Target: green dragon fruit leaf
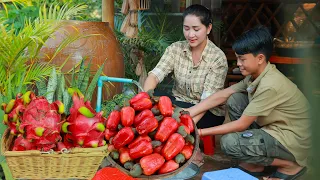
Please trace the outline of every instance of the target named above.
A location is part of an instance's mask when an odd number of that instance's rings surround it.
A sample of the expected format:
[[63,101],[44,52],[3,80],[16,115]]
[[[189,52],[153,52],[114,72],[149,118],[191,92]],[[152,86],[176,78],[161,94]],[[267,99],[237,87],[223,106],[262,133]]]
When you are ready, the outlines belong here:
[[84,63],[85,59],[84,58],[81,62],[79,70],[78,77],[76,83],[77,83],[76,86],[78,89],[81,89],[82,84],[86,74],[86,68]]
[[37,81],[36,80],[36,85],[38,92],[38,96],[44,96],[46,94],[47,88],[46,84],[45,79]]
[[69,112],[72,102],[71,101],[71,96],[69,94],[67,89],[65,89],[63,93],[63,103],[65,107],[65,112],[67,115],[71,112]]
[[51,103],[52,103],[54,99],[55,90],[56,90],[58,82],[57,77],[56,69],[54,68],[53,68],[49,79],[48,81],[48,85],[46,98],[50,104]]

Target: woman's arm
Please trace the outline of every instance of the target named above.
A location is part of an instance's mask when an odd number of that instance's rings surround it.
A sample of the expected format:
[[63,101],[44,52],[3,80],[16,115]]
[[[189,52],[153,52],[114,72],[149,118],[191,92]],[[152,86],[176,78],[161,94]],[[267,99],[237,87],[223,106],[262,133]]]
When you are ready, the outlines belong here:
[[159,83],[158,79],[153,73],[149,73],[149,74],[146,80],[145,79],[144,87],[143,87],[145,91],[151,90],[155,89],[158,83]]
[[175,58],[176,53],[173,53],[177,51],[177,47],[176,43],[173,43],[173,44],[166,48],[165,52],[164,53],[156,66],[153,70],[148,73],[148,76],[145,82],[144,83],[144,87],[143,87],[145,91],[151,90],[155,89],[158,83],[162,82],[162,81],[168,74],[174,70],[174,65],[176,57]]

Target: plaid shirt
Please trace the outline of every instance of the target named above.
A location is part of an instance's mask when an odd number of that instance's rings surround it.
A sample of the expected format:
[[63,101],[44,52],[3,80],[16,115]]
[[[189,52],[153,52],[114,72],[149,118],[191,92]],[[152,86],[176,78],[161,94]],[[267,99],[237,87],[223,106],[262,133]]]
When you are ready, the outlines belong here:
[[[166,50],[156,67],[148,73],[153,73],[158,79],[160,83],[170,72],[174,71],[174,86],[172,92],[177,100],[196,104],[198,103],[212,94],[224,88],[224,84],[228,68],[227,60],[225,55],[222,50],[217,47],[214,43],[207,39],[207,44],[197,65],[194,65],[192,58],[192,53],[189,45],[187,41],[182,41],[176,42],[169,46]],[[210,110],[214,115],[221,116],[225,116],[225,108],[223,104]]]

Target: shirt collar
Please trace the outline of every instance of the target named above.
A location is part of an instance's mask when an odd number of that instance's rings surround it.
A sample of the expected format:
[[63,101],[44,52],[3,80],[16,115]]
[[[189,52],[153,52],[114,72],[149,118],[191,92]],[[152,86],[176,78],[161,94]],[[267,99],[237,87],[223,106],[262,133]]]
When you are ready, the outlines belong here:
[[[209,46],[210,46],[209,43],[211,42],[208,38],[207,36],[207,42],[205,47],[202,53],[202,60],[203,60],[207,62],[206,57],[208,56],[209,50],[210,49]],[[187,53],[188,51],[191,55],[191,48],[187,40],[186,40],[184,45],[183,47],[183,51]]]
[[251,93],[255,92],[255,91],[261,80],[266,74],[268,71],[274,67],[274,65],[270,64],[270,63],[269,61],[267,65],[261,74],[252,82],[251,83],[252,79],[252,76],[251,76],[249,81],[249,85],[247,89],[247,92]]

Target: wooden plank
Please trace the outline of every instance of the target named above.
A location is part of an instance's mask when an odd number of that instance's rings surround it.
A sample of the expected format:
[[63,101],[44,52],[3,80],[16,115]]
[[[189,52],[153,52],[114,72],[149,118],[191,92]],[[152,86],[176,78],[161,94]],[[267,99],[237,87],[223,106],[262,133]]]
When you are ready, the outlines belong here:
[[226,33],[225,39],[228,35],[230,31],[231,33],[231,31],[237,23],[242,16],[246,9],[248,8],[249,4],[248,3],[246,4],[245,5],[241,11],[232,23],[228,29]]
[[270,57],[270,61],[271,63],[284,64],[309,64],[310,62],[311,61],[307,58],[300,58],[284,57],[276,56],[272,56]]
[[[264,3],[262,3],[256,12],[250,20],[247,25],[245,29],[246,32],[250,27],[252,23],[256,18],[257,20],[257,17],[263,8],[264,7]],[[253,11],[249,6],[249,12],[250,10]]]
[[258,16],[263,8],[264,7],[264,3],[263,2],[255,13],[252,9],[253,8],[249,8],[249,10],[252,14],[253,12],[253,16],[250,20],[245,29],[246,32],[250,27],[253,21],[256,20],[258,24],[261,24],[258,18]]
[[[271,15],[271,16],[267,23],[265,24],[269,24],[272,19],[277,26],[278,26],[279,29],[281,26],[278,21],[277,21],[275,17],[280,11],[284,4],[282,2],[272,14],[272,12],[269,8],[268,6],[265,6],[266,11]],[[275,23],[276,20],[277,23]]]
[[282,25],[280,29],[279,28],[275,35],[275,37],[278,37],[280,33],[283,33],[283,30],[288,22],[294,17],[294,13],[296,12],[299,7],[301,3],[295,5],[297,6],[295,7],[293,12],[288,19],[286,19],[284,23]]
[[242,28],[245,29],[245,25],[242,19],[240,19],[240,23]]
[[[277,19],[275,17],[283,6],[283,4],[282,2],[272,14],[272,11],[268,8],[270,7],[266,6],[265,7],[266,12],[270,15],[270,18],[265,25],[266,25],[270,24],[271,20],[272,20],[279,30],[280,28],[281,30],[281,26]],[[282,31],[282,35],[284,35],[283,33]]]
[[319,34],[320,34],[320,30],[316,24],[315,24],[310,16],[307,11],[303,8],[302,4],[300,4],[300,7],[306,16],[308,21],[310,22],[317,32]]

